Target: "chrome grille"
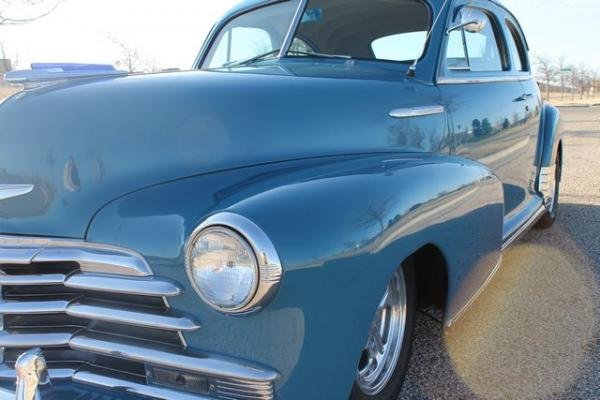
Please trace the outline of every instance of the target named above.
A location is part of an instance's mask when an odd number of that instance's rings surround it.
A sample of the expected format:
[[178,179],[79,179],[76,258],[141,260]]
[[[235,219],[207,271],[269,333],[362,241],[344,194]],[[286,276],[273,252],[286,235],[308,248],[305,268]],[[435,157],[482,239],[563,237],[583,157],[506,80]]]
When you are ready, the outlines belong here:
[[53,380],[67,380],[158,399],[236,399],[273,400],[273,382],[279,377],[276,372],[237,360],[204,353],[200,356],[187,350],[182,333],[200,329],[200,324],[189,316],[179,314],[169,307],[168,299],[181,294],[181,288],[174,282],[154,276],[150,267],[140,255],[120,248],[93,245],[88,243],[55,240],[0,237],[0,285],[3,294],[0,301],[2,365],[0,369],[0,382],[15,382],[14,363],[21,353],[36,346],[42,348]]

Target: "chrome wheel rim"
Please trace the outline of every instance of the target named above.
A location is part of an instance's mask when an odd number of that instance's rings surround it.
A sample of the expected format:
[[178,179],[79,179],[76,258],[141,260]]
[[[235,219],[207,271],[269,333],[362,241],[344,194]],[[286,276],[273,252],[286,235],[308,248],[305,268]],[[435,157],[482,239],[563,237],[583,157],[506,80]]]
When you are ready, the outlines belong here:
[[357,375],[357,383],[362,392],[372,396],[381,393],[385,388],[393,376],[403,346],[407,313],[407,301],[405,281],[402,269],[399,269],[394,275],[387,288],[384,296],[380,303],[370,328],[369,336],[359,364]]

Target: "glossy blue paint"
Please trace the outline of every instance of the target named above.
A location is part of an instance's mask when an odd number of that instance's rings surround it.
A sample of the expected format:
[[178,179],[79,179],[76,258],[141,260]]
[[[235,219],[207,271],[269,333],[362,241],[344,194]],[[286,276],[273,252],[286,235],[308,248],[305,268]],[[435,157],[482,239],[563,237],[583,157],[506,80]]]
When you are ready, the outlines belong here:
[[[191,346],[270,365],[282,373],[283,379],[278,384],[278,393],[285,399],[318,398],[343,398],[347,396],[375,308],[391,275],[403,259],[428,243],[437,246],[447,258],[450,278],[448,319],[456,315],[472,294],[470,287],[482,284],[498,261],[502,235],[502,187],[489,171],[478,164],[450,157],[398,153],[289,162],[230,171],[182,180],[136,193],[114,202],[101,211],[93,221],[87,240],[105,242],[137,250],[146,256],[157,274],[175,279],[187,286],[185,295],[170,302],[176,309],[196,315],[203,323],[202,330],[185,336]],[[183,244],[198,223],[212,213],[225,210],[240,214],[254,221],[266,231],[275,245],[284,266],[284,279],[278,295],[262,312],[244,317],[224,317],[200,301],[184,277]],[[339,327],[344,327],[343,341],[339,336]],[[456,232],[468,232],[473,235],[456,236]]]
[[[277,76],[270,73],[273,67],[265,66],[266,73],[237,73],[193,72],[84,80],[26,91],[4,102],[0,109],[0,158],[3,164],[0,181],[36,184],[36,191],[18,201],[0,203],[0,233],[75,237],[82,238],[88,222],[96,211],[114,198],[145,187],[187,176],[283,160],[369,152],[409,151],[448,152],[448,135],[438,128],[444,125],[444,115],[431,116],[417,121],[391,119],[388,114],[395,108],[417,106],[436,98],[436,88],[412,82],[390,66],[357,63],[350,65],[333,60],[328,64],[290,60],[277,68]],[[300,118],[298,104],[304,104]]]
[[[406,64],[322,59],[282,59],[216,72],[198,71],[140,76],[85,79],[29,90],[0,104],[0,184],[35,184],[35,191],[18,199],[0,202],[0,234],[69,237],[136,250],[146,258],[156,275],[177,281],[186,292],[170,302],[173,308],[202,321],[202,330],[184,334],[190,349],[224,354],[275,368],[283,377],[275,383],[278,399],[347,399],[372,317],[391,274],[406,258],[426,245],[434,245],[445,258],[449,280],[445,318],[448,325],[465,310],[499,264],[502,246],[543,205],[535,184],[539,168],[551,166],[561,133],[558,110],[540,102],[539,90],[528,72],[517,71],[512,61],[502,73],[466,75],[497,80],[443,83],[446,78],[463,79],[465,75],[443,70],[441,60],[446,43],[445,30],[462,0],[450,2],[442,11],[443,0],[430,1],[433,16],[441,15],[415,77],[408,77]],[[272,240],[283,263],[284,278],[276,298],[259,313],[237,317],[221,315],[199,300],[186,277],[183,251],[192,231],[207,217],[222,210],[239,214],[258,224]],[[443,104],[445,113],[415,118],[395,119],[388,114],[394,109]],[[216,25],[212,36],[233,16],[269,1],[247,0]],[[478,0],[467,2],[490,10],[499,20],[514,18],[497,4]]]

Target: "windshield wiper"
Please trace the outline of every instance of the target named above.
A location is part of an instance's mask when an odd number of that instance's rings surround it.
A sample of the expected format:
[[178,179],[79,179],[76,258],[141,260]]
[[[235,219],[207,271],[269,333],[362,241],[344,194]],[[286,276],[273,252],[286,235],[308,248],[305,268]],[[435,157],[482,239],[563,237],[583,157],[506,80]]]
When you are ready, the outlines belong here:
[[288,54],[294,54],[298,55],[318,58],[322,58],[341,59],[352,60],[353,58],[352,56],[346,55],[327,54],[323,53],[313,52],[306,52],[302,51],[290,50]]
[[222,65],[223,68],[242,66],[246,66],[259,61],[263,61],[268,59],[274,56],[279,54],[280,49],[276,49],[253,57],[248,59],[230,62]]

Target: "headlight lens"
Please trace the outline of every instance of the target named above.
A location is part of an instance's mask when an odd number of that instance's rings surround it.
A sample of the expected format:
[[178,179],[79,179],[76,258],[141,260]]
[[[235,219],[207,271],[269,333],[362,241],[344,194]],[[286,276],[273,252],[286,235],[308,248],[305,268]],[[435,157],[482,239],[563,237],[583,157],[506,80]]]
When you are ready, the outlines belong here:
[[258,283],[258,266],[255,254],[248,242],[234,231],[223,227],[210,227],[200,232],[193,241],[188,263],[188,268],[191,280],[200,296],[212,307],[224,312],[234,312],[245,307],[255,295]]

